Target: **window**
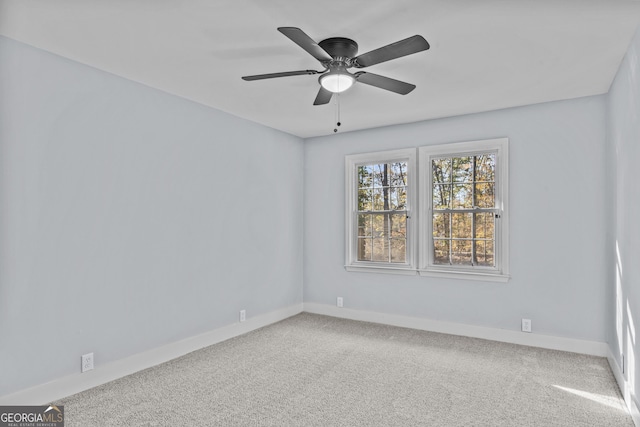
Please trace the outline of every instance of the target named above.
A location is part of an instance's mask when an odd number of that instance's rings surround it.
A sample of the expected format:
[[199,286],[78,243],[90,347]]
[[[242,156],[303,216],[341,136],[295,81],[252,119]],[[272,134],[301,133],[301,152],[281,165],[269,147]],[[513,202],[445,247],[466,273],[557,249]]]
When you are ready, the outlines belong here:
[[347,255],[346,268],[351,270],[384,269],[395,272],[415,273],[413,228],[411,224],[412,209],[415,195],[415,149],[411,149],[347,156],[346,163]]
[[421,243],[421,274],[451,277],[471,276],[476,279],[501,280],[508,280],[508,215],[507,206],[508,184],[508,140],[500,139],[420,147],[420,158],[422,193],[421,227],[423,239]]
[[[443,277],[506,282],[509,278],[508,221],[508,139],[496,139],[448,144],[374,153],[352,155],[346,156],[346,270],[351,271],[363,271]],[[416,152],[420,159],[416,165]]]

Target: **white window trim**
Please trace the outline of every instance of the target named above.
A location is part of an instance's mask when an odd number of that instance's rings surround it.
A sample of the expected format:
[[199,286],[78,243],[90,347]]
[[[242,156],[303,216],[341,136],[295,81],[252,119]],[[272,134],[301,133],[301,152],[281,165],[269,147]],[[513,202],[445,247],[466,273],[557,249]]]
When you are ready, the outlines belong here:
[[[509,211],[508,206],[509,182],[508,137],[486,140],[465,142],[419,147],[419,154],[421,199],[418,211],[420,236],[419,242],[420,258],[419,275],[424,276],[502,282],[506,282],[510,279],[509,270]],[[465,266],[444,266],[431,264],[430,255],[433,251],[432,226],[432,202],[431,191],[432,185],[431,158],[447,155],[470,155],[489,151],[497,151],[496,169],[496,206],[499,211],[501,226],[496,228],[496,239],[495,243],[496,259],[496,268]]]
[[[357,271],[412,275],[416,275],[417,271],[416,264],[417,257],[416,248],[416,239],[418,220],[416,213],[418,188],[417,187],[416,148],[350,155],[345,157],[345,210],[346,262],[345,267],[347,271]],[[364,164],[381,163],[388,163],[402,160],[407,161],[408,169],[407,185],[408,189],[407,200],[407,246],[406,263],[395,263],[357,261],[356,244],[357,237],[356,228],[357,194],[357,166]]]

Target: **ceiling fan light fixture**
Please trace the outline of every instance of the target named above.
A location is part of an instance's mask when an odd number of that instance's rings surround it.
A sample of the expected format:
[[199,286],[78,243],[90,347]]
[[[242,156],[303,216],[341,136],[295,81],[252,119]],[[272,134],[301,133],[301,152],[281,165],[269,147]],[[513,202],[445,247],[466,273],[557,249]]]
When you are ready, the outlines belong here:
[[339,72],[329,72],[329,73],[322,75],[319,80],[323,88],[333,93],[338,93],[343,92],[350,88],[353,84],[355,82],[355,78],[351,74]]

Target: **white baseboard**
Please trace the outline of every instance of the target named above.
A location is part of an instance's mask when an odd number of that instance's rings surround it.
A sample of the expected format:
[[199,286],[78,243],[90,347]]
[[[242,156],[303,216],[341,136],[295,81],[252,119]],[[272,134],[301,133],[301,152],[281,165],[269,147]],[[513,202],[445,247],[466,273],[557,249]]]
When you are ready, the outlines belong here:
[[304,311],[307,312],[349,319],[429,331],[484,339],[550,349],[606,357],[610,351],[607,343],[544,335],[470,325],[420,318],[373,312],[344,308],[340,308],[330,305],[311,303],[303,303]]
[[640,427],[640,411],[635,396],[631,392],[631,388],[626,380],[625,376],[613,355],[610,348],[609,349],[607,356],[608,361],[615,378],[619,386],[622,395],[636,427]]
[[249,318],[244,322],[239,322],[199,335],[185,339],[140,353],[97,367],[91,371],[71,375],[43,384],[0,397],[0,405],[42,405],[100,385],[139,371],[168,361],[194,351],[229,339],[277,322],[302,312],[304,304],[300,303],[275,311]]

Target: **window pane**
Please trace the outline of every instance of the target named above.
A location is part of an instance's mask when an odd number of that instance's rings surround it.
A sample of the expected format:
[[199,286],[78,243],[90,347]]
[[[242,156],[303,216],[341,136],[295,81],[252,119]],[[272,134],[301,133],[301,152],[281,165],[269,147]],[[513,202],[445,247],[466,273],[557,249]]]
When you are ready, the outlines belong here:
[[[363,237],[358,239],[358,260],[363,261],[386,262],[402,263],[406,262],[406,229],[407,223],[406,212],[395,214],[367,214],[359,215],[359,224],[363,223],[359,230]],[[370,233],[366,227],[370,225]]]
[[450,214],[446,213],[434,213],[433,216],[433,237],[442,237],[449,238],[451,234],[450,225]]
[[444,240],[434,239],[434,264],[450,264],[449,259],[449,250],[450,240]]
[[406,189],[403,187],[395,187],[390,189],[390,210],[402,210],[406,209]]
[[472,237],[472,213],[452,213],[452,237],[457,238],[467,238],[467,239]]
[[407,186],[407,162],[399,162],[397,163],[393,163],[389,165],[390,173],[390,185],[395,186]]
[[451,182],[451,158],[444,158],[440,159],[432,159],[432,165],[433,183],[447,183]]
[[495,182],[495,163],[496,157],[495,152],[491,154],[481,155],[476,157],[476,182]]
[[443,184],[434,185],[433,192],[433,205],[434,209],[446,209],[451,208],[451,185]]
[[390,241],[391,245],[391,262],[398,263],[404,263],[406,260],[406,239],[393,239]]
[[369,214],[357,214],[358,232],[358,236],[362,237],[363,236],[367,236],[367,237],[372,235],[372,216]]
[[391,238],[406,238],[406,214],[402,213],[403,214],[390,214],[390,222]]
[[364,165],[358,166],[358,211],[393,210],[405,210],[407,203],[407,162],[396,162],[398,163]]
[[475,216],[475,228],[476,238],[481,239],[494,239],[494,231],[495,227],[494,220],[494,213],[476,213]]
[[451,260],[452,264],[467,265],[471,265],[471,250],[472,240],[453,240],[452,243],[452,251]]
[[385,174],[385,166],[387,165],[381,164],[375,164],[377,165],[372,165],[373,171],[373,186],[377,188],[384,186],[383,182],[387,181]]
[[[384,206],[385,202],[384,197],[386,192],[388,198],[388,190],[387,188],[384,192],[382,188],[377,188],[371,191],[373,191],[373,210],[384,210]],[[387,203],[388,205],[388,201],[387,199]]]
[[368,238],[358,238],[357,244],[358,260],[361,261],[370,261],[372,254],[372,239]]
[[373,253],[372,260],[377,261],[388,262],[389,258],[388,241],[385,239],[373,239]]
[[372,194],[373,196],[372,190],[368,189],[358,189],[358,211],[368,211],[372,210]]
[[494,251],[494,243],[491,241],[478,241],[475,248],[476,262],[477,265],[493,267],[495,258]]
[[381,238],[386,237],[387,233],[386,231],[388,226],[388,215],[384,214],[371,214],[372,222],[372,231],[371,235],[375,238]]
[[493,208],[495,205],[495,200],[494,193],[495,183],[480,183],[475,185],[475,199],[476,197],[475,206],[482,208]]
[[358,188],[364,188],[372,186],[372,174],[373,170],[371,166],[368,165],[358,166]]
[[456,209],[468,208],[469,209],[473,207],[472,192],[472,184],[453,184],[453,208]]
[[466,182],[473,182],[473,157],[452,157],[453,182],[459,182],[457,183]]

